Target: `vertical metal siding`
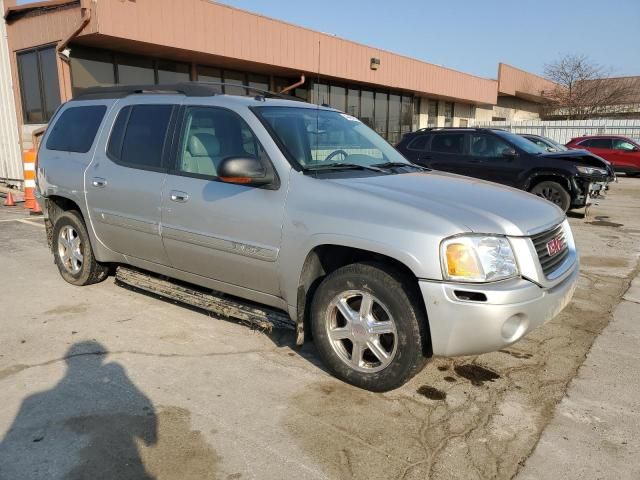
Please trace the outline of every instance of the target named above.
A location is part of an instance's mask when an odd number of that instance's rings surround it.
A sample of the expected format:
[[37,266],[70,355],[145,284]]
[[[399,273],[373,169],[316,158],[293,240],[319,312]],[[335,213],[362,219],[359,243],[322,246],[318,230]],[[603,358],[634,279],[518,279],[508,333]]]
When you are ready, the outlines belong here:
[[[0,109],[0,179],[12,181],[11,183],[21,183],[23,178],[23,165],[19,137],[14,95],[12,85],[12,79],[6,25],[3,18],[0,22],[0,105],[3,105]],[[0,9],[4,13],[4,1],[0,0]]]
[[475,122],[473,126],[487,128],[501,128],[517,134],[534,134],[544,136],[563,144],[567,143],[573,138],[585,135],[620,135],[630,137],[640,138],[640,120],[636,119],[594,119],[592,120],[552,121],[533,121],[511,122],[507,121]]

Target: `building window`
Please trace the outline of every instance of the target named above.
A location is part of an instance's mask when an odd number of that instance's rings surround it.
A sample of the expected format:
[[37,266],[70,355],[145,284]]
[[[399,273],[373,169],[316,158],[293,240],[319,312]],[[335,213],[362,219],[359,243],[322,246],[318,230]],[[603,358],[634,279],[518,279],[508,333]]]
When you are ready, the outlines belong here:
[[388,94],[380,92],[376,92],[375,97],[374,125],[374,128],[377,133],[383,137],[387,138],[387,128],[388,100]]
[[190,79],[190,65],[183,63],[178,63],[170,61],[160,60],[157,63],[157,84],[168,84],[184,82],[188,82]]
[[328,85],[324,84],[316,83],[314,85],[312,99],[312,103],[318,105],[329,105],[329,90]]
[[437,127],[438,107],[438,100],[428,100],[428,127]]
[[401,103],[401,120],[400,131],[402,136],[407,133],[411,132],[412,128],[412,119],[413,115],[412,108],[412,98],[408,96],[402,96]]
[[20,87],[22,98],[24,122],[28,124],[47,123],[61,102],[60,95],[55,47],[46,47],[19,53],[17,57]]
[[[248,86],[262,91],[269,91],[269,79],[267,76],[252,74],[248,74]],[[254,96],[260,92],[248,90],[248,95]]]
[[413,102],[412,122],[411,127],[412,131],[417,131],[420,127],[421,101],[421,97],[414,97]]
[[115,67],[113,55],[111,52],[91,49],[74,48],[70,59],[73,88],[73,95],[78,94],[81,89],[98,86],[112,86],[116,84]]
[[468,127],[469,123],[468,119],[460,119],[459,122],[459,127],[465,128]]
[[334,85],[330,85],[330,106],[341,111],[346,111],[346,89],[343,87]]
[[452,102],[445,102],[444,109],[444,126],[447,127],[453,127],[454,107],[454,103]]
[[351,115],[355,117],[360,117],[360,93],[358,89],[354,89],[350,88],[347,93],[347,105],[346,112]]
[[388,136],[387,138],[390,143],[394,145],[400,141],[400,132],[401,110],[402,105],[401,102],[401,98],[399,95],[389,94],[388,121]]
[[[222,71],[217,68],[202,66],[197,66],[197,80],[200,81],[205,82],[222,83]],[[219,93],[223,93],[222,85],[211,86]]]
[[360,120],[367,125],[372,128],[374,127],[374,93],[371,91],[361,90],[361,109]]
[[148,85],[157,83],[155,74],[154,63],[151,58],[139,57],[128,55],[117,55],[117,80],[119,84],[128,85]]

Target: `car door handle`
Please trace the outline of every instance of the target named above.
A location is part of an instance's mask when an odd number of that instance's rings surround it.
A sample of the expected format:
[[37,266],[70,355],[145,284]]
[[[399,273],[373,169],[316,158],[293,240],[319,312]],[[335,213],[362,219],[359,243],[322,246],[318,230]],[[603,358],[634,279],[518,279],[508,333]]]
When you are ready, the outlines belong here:
[[98,177],[94,177],[92,180],[92,186],[96,187],[97,188],[104,188],[107,184],[107,183],[106,179]]
[[174,190],[170,192],[170,199],[175,202],[182,203],[187,202],[189,198],[189,196],[186,192],[178,191]]

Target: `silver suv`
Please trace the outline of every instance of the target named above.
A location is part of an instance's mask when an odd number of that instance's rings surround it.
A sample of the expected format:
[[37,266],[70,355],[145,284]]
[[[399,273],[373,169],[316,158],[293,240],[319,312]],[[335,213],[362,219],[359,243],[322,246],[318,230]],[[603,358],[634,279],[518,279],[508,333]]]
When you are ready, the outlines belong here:
[[333,109],[262,95],[251,97],[217,95],[213,86],[191,83],[167,87],[92,89],[61,107],[53,119],[38,150],[37,195],[46,216],[51,247],[62,278],[77,286],[103,281],[112,265],[124,264],[284,310],[297,325],[299,343],[312,334],[320,357],[335,377],[368,390],[385,391],[398,387],[418,372],[431,356],[471,355],[497,350],[515,342],[556,315],[571,299],[580,270],[572,233],[562,211],[551,203],[514,189],[458,175],[436,172],[412,164],[360,120]]

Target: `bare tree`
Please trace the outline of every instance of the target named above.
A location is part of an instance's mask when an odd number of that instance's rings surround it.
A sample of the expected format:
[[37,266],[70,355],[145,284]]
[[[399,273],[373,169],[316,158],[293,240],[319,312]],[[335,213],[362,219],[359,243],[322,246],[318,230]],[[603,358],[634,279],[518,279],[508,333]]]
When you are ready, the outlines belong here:
[[545,77],[556,84],[555,88],[550,91],[543,92],[546,102],[543,115],[547,117],[562,117],[568,119],[585,119],[618,113],[632,95],[633,85],[630,78],[611,78],[609,70],[597,64],[591,62],[586,55],[572,54],[566,56],[555,62],[545,65],[544,73]]

